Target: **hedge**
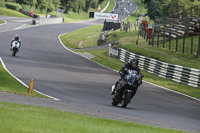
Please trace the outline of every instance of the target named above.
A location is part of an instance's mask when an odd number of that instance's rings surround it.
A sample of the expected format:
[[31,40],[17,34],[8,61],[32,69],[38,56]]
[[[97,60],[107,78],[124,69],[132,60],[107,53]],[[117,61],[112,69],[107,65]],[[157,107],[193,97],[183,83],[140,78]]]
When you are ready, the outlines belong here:
[[21,5],[16,3],[6,2],[6,6],[9,10],[10,9],[14,10],[19,11],[20,8],[21,10],[22,6]]

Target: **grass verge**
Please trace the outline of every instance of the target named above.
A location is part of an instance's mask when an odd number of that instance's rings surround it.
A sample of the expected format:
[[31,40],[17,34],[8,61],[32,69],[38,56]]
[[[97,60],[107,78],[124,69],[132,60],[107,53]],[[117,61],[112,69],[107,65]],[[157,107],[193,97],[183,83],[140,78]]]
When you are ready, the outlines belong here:
[[73,133],[73,132],[80,133],[102,133],[121,132],[125,133],[136,132],[161,133],[159,132],[166,133],[184,133],[183,131],[179,131],[157,127],[154,127],[146,125],[135,124],[129,121],[118,121],[107,119],[93,117],[85,115],[77,114],[69,112],[60,111],[43,107],[36,106],[24,105],[9,103],[0,103],[0,117],[1,117],[0,121],[1,133],[7,133],[5,132],[14,133],[22,133],[26,132],[33,133],[37,132],[38,133],[42,133],[46,132],[47,133],[64,132]]
[[14,10],[3,8],[0,7],[0,15],[7,16],[20,17],[29,18],[31,18],[21,13]]
[[27,93],[28,88],[27,88],[20,83],[14,78],[5,70],[4,69],[0,61],[0,91],[5,92],[13,93],[18,94],[29,96],[37,97],[46,98],[48,97],[42,95],[35,92],[34,93],[34,94]]
[[0,24],[6,23],[4,21],[0,20]]
[[66,34],[62,36],[61,37],[61,38],[65,44],[71,48],[77,48],[77,49],[81,48],[92,47],[96,45],[97,45],[97,38],[98,40],[100,33],[99,35],[99,30],[100,32],[102,27],[103,29],[103,25],[96,25],[98,26],[93,26],[85,28],[72,32]]

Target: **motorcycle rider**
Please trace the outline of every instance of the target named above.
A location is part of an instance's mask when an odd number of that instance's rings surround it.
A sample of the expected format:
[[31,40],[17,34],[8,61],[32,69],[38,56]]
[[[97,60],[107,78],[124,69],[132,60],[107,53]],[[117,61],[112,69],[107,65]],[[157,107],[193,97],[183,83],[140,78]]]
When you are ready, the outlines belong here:
[[[117,86],[117,85],[122,78],[126,76],[127,72],[128,69],[135,70],[141,75],[140,68],[138,66],[139,62],[137,58],[134,58],[130,60],[129,63],[127,63],[123,66],[119,72],[120,76],[120,78],[116,83],[114,89],[112,89],[111,94],[112,95],[113,95]],[[135,91],[133,95],[134,96],[136,92],[138,87],[142,84],[142,80],[138,85],[136,89],[135,87]]]
[[10,50],[12,50],[12,44],[14,41],[18,41],[20,45],[19,48],[21,47],[21,41],[18,34],[16,34],[12,40],[11,42],[11,46]]

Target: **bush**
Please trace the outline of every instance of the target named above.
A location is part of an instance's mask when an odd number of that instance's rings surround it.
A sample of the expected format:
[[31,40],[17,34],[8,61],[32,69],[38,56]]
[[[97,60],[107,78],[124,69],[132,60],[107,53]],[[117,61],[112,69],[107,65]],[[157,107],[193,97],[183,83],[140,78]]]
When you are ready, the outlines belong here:
[[0,2],[0,7],[6,8],[6,3],[1,1]]
[[9,10],[10,9],[20,11],[18,10],[22,8],[22,6],[20,4],[8,2],[7,1],[6,6]]

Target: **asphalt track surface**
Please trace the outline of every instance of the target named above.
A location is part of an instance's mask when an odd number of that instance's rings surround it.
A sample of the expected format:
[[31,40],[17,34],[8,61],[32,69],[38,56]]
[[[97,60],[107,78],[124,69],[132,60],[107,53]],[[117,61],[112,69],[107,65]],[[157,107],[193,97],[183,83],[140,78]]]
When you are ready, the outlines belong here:
[[[191,98],[183,95],[172,92],[145,82],[141,85],[132,101],[126,109],[119,107],[115,107],[111,105],[111,98],[110,94],[111,86],[119,77],[118,73],[72,52],[72,51],[63,47],[58,38],[59,35],[93,25],[102,24],[102,22],[97,20],[98,21],[79,23],[71,23],[51,25],[36,26],[36,27],[17,30],[13,30],[27,22],[28,19],[19,18],[15,18],[0,16],[0,19],[7,20],[6,24],[0,26],[0,55],[9,71],[18,78],[28,85],[32,77],[34,80],[34,88],[43,93],[59,99],[63,103],[67,103],[79,105],[85,108],[96,110],[98,109],[97,116],[101,116],[101,112],[109,112],[109,118],[118,119],[140,123],[187,131],[193,131],[200,132],[200,101]],[[10,41],[15,34],[19,34],[21,36],[22,46],[16,57],[11,57],[10,45]]]

